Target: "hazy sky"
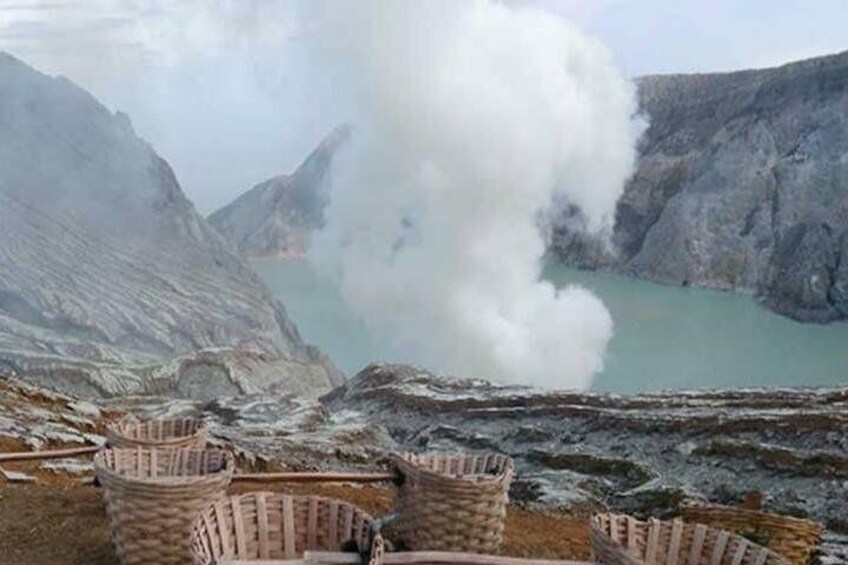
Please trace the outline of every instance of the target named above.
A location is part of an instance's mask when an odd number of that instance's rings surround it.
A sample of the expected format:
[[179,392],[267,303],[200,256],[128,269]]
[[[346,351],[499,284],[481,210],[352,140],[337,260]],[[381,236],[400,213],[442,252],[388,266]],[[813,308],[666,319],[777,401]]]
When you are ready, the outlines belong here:
[[[301,1],[219,0],[0,0],[0,47],[48,74],[63,74],[89,90],[110,108],[128,112],[138,133],[150,141],[172,165],[185,191],[202,213],[208,213],[266,177],[292,170],[335,124],[353,118],[353,109],[346,103],[345,84],[337,82],[311,47],[308,18],[303,18]],[[758,67],[848,49],[845,25],[848,20],[848,0],[534,0],[533,4],[567,17],[608,45],[624,72],[631,76],[664,72],[691,72]],[[338,10],[355,10],[356,2],[339,0]]]

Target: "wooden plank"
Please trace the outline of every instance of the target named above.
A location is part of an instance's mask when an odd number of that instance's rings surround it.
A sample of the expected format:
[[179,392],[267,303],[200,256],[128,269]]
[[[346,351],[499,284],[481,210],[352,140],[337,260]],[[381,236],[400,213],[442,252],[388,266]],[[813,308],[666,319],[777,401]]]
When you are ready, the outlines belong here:
[[[302,559],[297,560],[264,560],[260,561],[252,560],[232,560],[216,561],[214,565],[294,565],[306,565],[308,562]],[[361,560],[355,562],[361,564]]]
[[[474,565],[595,565],[591,562],[560,560],[546,560],[463,553],[424,551],[420,552],[385,553],[384,565],[427,564],[443,564],[462,563]],[[352,553],[306,551],[302,559],[296,560],[279,560],[261,561],[262,565],[361,565],[362,559],[358,554]],[[217,562],[217,565],[255,565],[257,561],[228,560]]]
[[232,482],[272,483],[276,482],[301,483],[330,482],[344,482],[367,483],[393,481],[396,475],[389,473],[350,473],[318,472],[281,472],[279,473],[256,473],[234,474]]
[[87,447],[71,448],[58,450],[42,451],[0,453],[0,462],[34,460],[71,457],[96,453],[103,448],[99,446],[85,446]]
[[[431,551],[386,553],[384,557],[384,565],[399,565],[425,563],[430,564],[444,564],[461,563],[478,565],[593,565],[589,562],[585,562],[565,560],[547,560],[527,558],[517,558],[492,555]],[[316,552],[304,553],[304,560],[307,564],[314,565],[326,564],[351,565],[361,563],[361,557],[352,553]]]

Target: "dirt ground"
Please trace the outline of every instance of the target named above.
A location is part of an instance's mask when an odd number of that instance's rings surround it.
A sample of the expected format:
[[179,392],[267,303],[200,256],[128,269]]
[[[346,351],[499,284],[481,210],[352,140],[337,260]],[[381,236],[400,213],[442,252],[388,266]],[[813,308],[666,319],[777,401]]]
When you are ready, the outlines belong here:
[[[55,481],[50,485],[14,485],[0,482],[0,565],[118,565],[107,538],[107,523],[100,492],[97,488]],[[546,515],[511,507],[506,524],[504,553],[513,556],[583,559],[588,557],[587,530],[583,524],[563,516]],[[233,486],[232,493],[263,489],[302,493],[313,493],[347,500],[376,515],[386,512],[390,504],[391,492],[380,488],[337,485],[279,486],[269,489],[267,485],[257,486]]]

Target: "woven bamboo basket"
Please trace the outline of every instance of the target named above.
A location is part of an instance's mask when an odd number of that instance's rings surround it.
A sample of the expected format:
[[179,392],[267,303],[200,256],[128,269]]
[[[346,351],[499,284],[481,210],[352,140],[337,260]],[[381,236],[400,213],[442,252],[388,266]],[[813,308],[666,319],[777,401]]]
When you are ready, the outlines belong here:
[[626,515],[600,514],[591,519],[590,536],[595,560],[605,565],[679,564],[696,565],[789,565],[788,561],[778,554],[737,535],[701,524],[686,523],[680,518],[670,521],[649,520],[645,522]]
[[688,521],[702,523],[709,526],[730,531],[759,543],[780,554],[796,565],[802,565],[807,563],[821,537],[823,530],[821,525],[813,521],[754,510],[716,505],[706,505],[704,506],[688,506],[683,508],[683,518]]
[[513,462],[508,456],[492,453],[451,456],[402,454],[394,456],[393,461],[399,474],[399,484],[396,490],[394,508],[397,518],[391,526],[391,533],[400,546],[413,551],[425,550],[482,553],[496,553],[501,544],[508,499],[508,492],[513,474]]
[[107,426],[107,439],[110,447],[119,448],[135,448],[140,447],[146,449],[188,448],[197,449],[202,449],[206,447],[208,432],[206,425],[202,420],[193,418],[184,418],[144,421],[133,418],[124,418]]
[[224,496],[233,474],[234,463],[231,455],[221,450],[145,450],[139,449],[106,449],[95,455],[95,471],[99,482],[102,486],[110,528],[110,536],[122,565],[146,564],[155,565],[186,564],[190,559],[189,543],[191,528],[200,511]]
[[356,550],[367,550],[369,546],[369,529],[374,519],[370,515],[346,502],[314,496],[298,496],[264,492],[229,497],[219,500],[202,512],[195,522],[191,535],[192,560],[195,565],[206,565],[228,560],[298,560],[306,550],[338,551],[352,541]]

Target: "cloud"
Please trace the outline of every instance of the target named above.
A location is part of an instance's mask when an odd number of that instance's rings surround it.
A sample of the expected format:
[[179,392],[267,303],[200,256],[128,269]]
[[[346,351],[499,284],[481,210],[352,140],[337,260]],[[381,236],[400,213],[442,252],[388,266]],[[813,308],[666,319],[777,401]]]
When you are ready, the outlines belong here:
[[209,2],[201,0],[88,0],[84,2],[65,2],[49,3],[32,0],[0,7],[0,39],[7,47],[21,51],[48,51],[55,57],[122,59],[121,63],[142,63],[152,65],[173,65],[201,54],[205,56],[214,51],[237,48],[244,43],[276,45],[293,33],[296,27],[291,3],[253,0]]
[[606,47],[563,20],[543,11],[483,1],[406,3],[358,2],[355,9],[341,11],[336,4],[321,4],[313,15],[326,69],[344,77],[361,116],[352,147],[337,169],[327,227],[314,242],[314,260],[339,277],[344,298],[379,338],[406,359],[455,374],[554,387],[585,387],[602,367],[605,347],[612,333],[612,321],[602,302],[585,289],[572,286],[559,291],[538,277],[544,246],[535,219],[557,191],[581,208],[591,229],[600,231],[610,224],[616,200],[633,165],[638,125],[631,119],[635,109],[632,85],[618,72]]
[[258,0],[180,1],[148,0],[87,0],[83,2],[20,2],[0,7],[0,46],[45,73],[64,75],[91,92],[109,108],[128,112],[137,132],[145,138],[172,164],[186,193],[206,214],[266,178],[292,170],[331,128],[349,117],[343,97],[317,70],[299,40],[298,2],[267,2]]

